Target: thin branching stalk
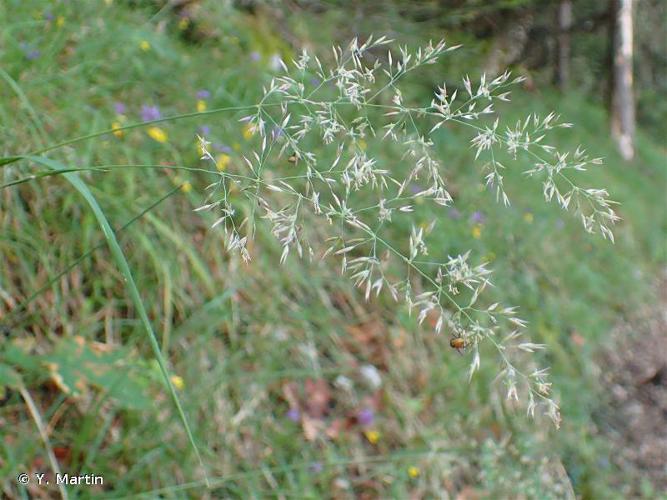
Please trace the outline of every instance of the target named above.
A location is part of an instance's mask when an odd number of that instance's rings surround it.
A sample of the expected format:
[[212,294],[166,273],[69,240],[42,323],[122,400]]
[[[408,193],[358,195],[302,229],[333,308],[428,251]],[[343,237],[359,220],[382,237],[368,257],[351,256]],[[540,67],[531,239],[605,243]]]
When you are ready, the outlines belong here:
[[[599,158],[590,158],[580,146],[573,152],[560,152],[545,139],[551,129],[572,127],[552,112],[543,118],[533,114],[512,125],[503,125],[495,104],[510,101],[510,87],[524,81],[522,77],[512,78],[509,72],[473,83],[467,75],[462,79],[462,90],[449,91],[443,83],[428,106],[407,104],[399,87],[405,76],[456,49],[441,41],[412,51],[383,37],[362,43],[354,39],[345,49],[333,47],[333,65],[327,69],[320,59],[304,50],[291,67],[281,62],[283,73],[272,79],[252,114],[241,119],[248,131],[258,137],[259,149],[243,156],[244,163],[231,171],[220,172],[204,204],[197,209],[218,212],[214,227],[220,226],[226,234],[227,248],[238,252],[246,263],[252,259],[246,243],[254,234],[256,211],[260,209],[282,247],[281,263],[295,250],[299,257],[336,256],[341,260],[341,269],[367,297],[386,291],[397,301],[403,301],[421,324],[429,317],[437,333],[448,332],[452,346],[472,352],[469,378],[481,367],[481,346],[486,342],[496,350],[501,366],[497,377],[504,383],[508,400],[525,400],[527,414],[533,416],[539,406],[558,427],[560,420],[558,405],[552,397],[548,371],[523,358],[545,346],[523,339],[527,323],[518,317],[516,308],[490,302],[484,292],[493,285],[487,263],[472,263],[471,252],[432,260],[429,238],[438,222],[412,227],[405,241],[393,241],[387,230],[395,219],[411,220],[416,202],[431,202],[440,207],[450,207],[454,201],[448,190],[447,171],[435,146],[442,126],[461,126],[470,130],[474,160],[484,160],[484,182],[502,205],[510,205],[499,152],[514,160],[523,154],[532,163],[525,175],[540,178],[545,202],[556,201],[560,207],[579,216],[586,231],[596,232],[613,241],[612,225],[618,220],[605,189],[579,188],[572,175],[602,162]],[[229,195],[233,191],[243,193],[253,205],[246,217],[241,219],[239,202]],[[383,157],[373,154],[366,139],[377,139],[392,153]],[[216,165],[205,137],[199,137],[202,159]],[[331,230],[323,236],[316,219],[323,218]],[[398,156],[401,161],[387,162],[387,156]],[[288,176],[279,165],[291,165]]]

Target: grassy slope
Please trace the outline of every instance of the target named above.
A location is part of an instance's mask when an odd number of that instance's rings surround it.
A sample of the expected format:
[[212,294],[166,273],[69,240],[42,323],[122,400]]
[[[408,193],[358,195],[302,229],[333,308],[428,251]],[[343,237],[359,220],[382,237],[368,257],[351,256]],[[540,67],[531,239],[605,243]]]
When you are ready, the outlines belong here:
[[[184,379],[183,398],[211,477],[226,478],[219,492],[231,495],[312,494],[329,490],[335,477],[359,490],[405,497],[408,491],[458,490],[467,483],[494,493],[554,490],[536,472],[552,470],[556,456],[564,463],[579,492],[606,496],[608,477],[617,473],[603,463],[604,443],[597,439],[592,413],[599,405],[592,357],[617,317],[648,298],[646,284],[664,260],[665,219],[659,209],[665,184],[664,152],[640,136],[640,155],[634,166],[621,163],[607,137],[605,119],[599,109],[576,96],[566,100],[547,94],[523,94],[514,104],[518,114],[555,108],[578,127],[559,138],[559,146],[582,144],[608,158],[606,167],[590,174],[590,186],[606,186],[623,205],[615,247],[588,235],[554,207],[542,206],[539,184],[513,175],[514,206],[502,210],[487,193],[477,189],[479,174],[472,169],[464,134],[453,131],[441,143],[459,193],[460,220],[442,218],[442,254],[468,249],[493,260],[497,297],[520,306],[536,340],[545,342],[565,420],[562,431],[554,433],[503,408],[488,389],[496,370],[489,362],[471,386],[465,380],[468,359],[453,354],[445,339],[417,329],[406,313],[383,300],[366,305],[331,265],[290,260],[283,269],[276,266],[279,250],[268,234],[260,233],[249,269],[227,257],[219,232],[207,230],[212,221],[190,211],[203,200],[206,174],[161,167],[198,165],[193,138],[199,125],[210,124],[214,141],[246,148],[237,114],[216,114],[162,124],[170,139],[165,145],[154,142],[140,129],[128,131],[122,139],[107,136],[55,151],[52,156],[70,165],[154,165],[161,168],[120,168],[83,175],[114,225],[119,226],[187,179],[194,189],[179,191],[120,234],[137,283],[175,372]],[[54,19],[45,22],[43,2],[14,2],[0,7],[0,19],[10,19],[2,40],[1,67],[16,84],[0,87],[3,155],[24,153],[111,125],[115,100],[125,102],[130,122],[138,120],[141,104],[159,104],[164,115],[194,112],[197,89],[210,89],[209,109],[255,102],[276,37],[260,21],[210,13],[202,27],[221,39],[193,47],[181,42],[176,22],[167,17],[149,20],[150,12],[82,2],[50,6]],[[25,370],[26,383],[52,427],[51,444],[62,453],[61,469],[100,473],[116,494],[128,494],[203,479],[170,403],[159,388],[147,343],[108,252],[103,247],[35,299],[27,314],[9,316],[15,322],[6,345],[37,355],[54,355],[74,336],[123,344],[123,367],[128,373],[127,391],[85,389],[75,404],[50,383],[47,367]],[[2,267],[3,314],[102,239],[95,221],[77,193],[56,176],[3,189],[0,208]],[[372,445],[357,424],[341,431],[336,439],[308,442],[301,428],[286,418],[285,383],[323,378],[330,383],[344,373],[356,383],[352,394],[335,389],[329,420],[348,419],[366,405],[376,406],[379,441]],[[9,391],[0,413],[3,422],[0,477],[11,477],[27,467],[47,468],[43,448],[19,394]],[[369,362],[381,367],[384,384],[379,397],[363,384],[357,366]],[[40,168],[25,162],[3,169],[3,184]],[[472,237],[468,218],[475,209],[487,215],[480,240]],[[436,458],[421,454],[427,444],[437,441],[449,452]],[[41,57],[28,61],[21,41],[41,49]],[[419,477],[409,477],[409,466],[420,467]],[[249,57],[254,49],[263,56],[257,63]],[[383,461],[360,463],[379,454]],[[16,485],[11,480],[2,486],[12,492]],[[418,216],[428,219],[432,214],[421,208]],[[141,40],[150,42],[150,50],[141,50]]]

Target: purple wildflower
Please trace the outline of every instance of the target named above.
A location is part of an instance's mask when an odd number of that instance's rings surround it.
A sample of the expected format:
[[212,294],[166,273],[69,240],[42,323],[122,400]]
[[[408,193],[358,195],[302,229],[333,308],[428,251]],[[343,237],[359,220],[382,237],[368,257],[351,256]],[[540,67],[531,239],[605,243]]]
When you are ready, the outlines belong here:
[[284,131],[282,127],[276,126],[274,126],[271,131],[271,135],[273,139],[275,139],[284,135]]
[[323,466],[321,462],[317,461],[310,464],[310,467],[309,467],[312,472],[316,474],[321,473],[323,469]]
[[40,55],[40,51],[36,49],[32,48],[33,47],[29,44],[25,42],[20,42],[20,47],[24,53],[25,57],[29,60],[33,60],[39,57]]
[[119,115],[124,115],[126,111],[126,107],[124,103],[120,102],[115,102],[113,106],[114,108],[115,113]]
[[199,129],[200,135],[204,137],[210,135],[211,130],[209,125],[203,125],[199,127]]
[[215,143],[214,142],[213,147],[216,151],[221,152],[228,154],[232,152],[232,148],[226,145],[219,143]]
[[475,224],[483,224],[485,220],[485,216],[484,215],[481,211],[476,211],[470,216],[470,221]]
[[312,78],[310,81],[310,83],[314,86],[318,86],[322,83],[321,82],[318,78]]
[[210,98],[211,95],[209,91],[205,89],[202,89],[197,92],[196,97],[199,99],[206,99]]
[[357,420],[360,425],[365,426],[369,426],[373,424],[375,416],[373,410],[369,408],[364,408],[357,413]]
[[142,105],[141,112],[141,116],[143,121],[150,121],[157,120],[161,118],[161,114],[158,106],[154,106]]
[[255,61],[259,61],[261,57],[258,51],[253,51],[250,55],[251,60],[257,62]]
[[460,219],[461,218],[461,214],[459,210],[455,207],[451,207],[448,211],[448,214],[451,219],[456,220]]
[[52,21],[54,18],[54,16],[52,12],[50,11],[46,11],[44,14],[44,19],[48,21]]
[[300,419],[300,412],[298,408],[292,408],[289,409],[286,415],[288,419],[295,423],[299,421]]

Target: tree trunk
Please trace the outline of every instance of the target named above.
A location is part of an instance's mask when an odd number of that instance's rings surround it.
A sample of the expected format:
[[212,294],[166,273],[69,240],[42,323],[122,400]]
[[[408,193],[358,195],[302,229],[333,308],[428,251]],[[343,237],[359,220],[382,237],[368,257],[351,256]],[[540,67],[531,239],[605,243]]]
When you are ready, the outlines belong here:
[[483,67],[484,73],[490,77],[494,77],[506,70],[508,66],[519,60],[528,42],[528,35],[534,23],[534,14],[527,9],[524,13],[506,22],[501,33],[495,37],[492,44]]
[[611,132],[617,143],[620,152],[624,159],[629,160],[634,157],[635,109],[633,91],[633,0],[614,0],[615,4],[615,15],[612,20],[615,24],[614,28],[613,45],[614,54],[613,61],[613,80],[611,110]]
[[568,85],[570,77],[571,39],[570,31],[572,27],[573,17],[571,0],[561,0],[558,7],[557,18],[558,31],[557,40],[556,80],[556,82],[561,90],[565,91]]

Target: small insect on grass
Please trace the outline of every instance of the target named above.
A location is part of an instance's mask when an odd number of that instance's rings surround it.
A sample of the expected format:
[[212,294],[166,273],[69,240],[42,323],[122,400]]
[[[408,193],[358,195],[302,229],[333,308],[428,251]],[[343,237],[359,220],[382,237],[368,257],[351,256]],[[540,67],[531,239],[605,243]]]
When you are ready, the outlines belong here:
[[455,337],[451,339],[450,340],[450,347],[454,349],[456,349],[459,354],[463,354],[463,350],[468,346],[468,342],[462,337]]
[[287,161],[292,164],[297,164],[297,163],[299,159],[298,153],[293,153],[288,157]]

